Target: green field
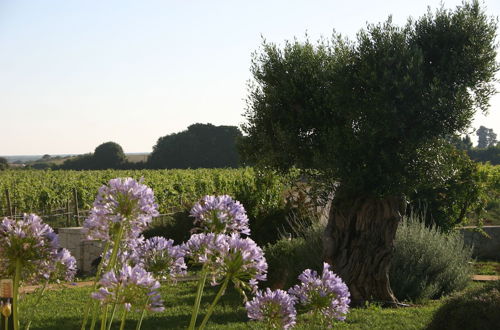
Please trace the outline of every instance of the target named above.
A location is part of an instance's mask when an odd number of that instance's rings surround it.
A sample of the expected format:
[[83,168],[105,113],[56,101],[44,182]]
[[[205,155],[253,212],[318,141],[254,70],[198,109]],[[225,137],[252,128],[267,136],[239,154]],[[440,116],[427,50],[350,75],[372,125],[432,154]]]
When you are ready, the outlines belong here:
[[[91,288],[70,288],[56,291],[50,291],[37,308],[33,310],[34,295],[27,295],[21,307],[22,315],[33,315],[32,329],[60,330],[79,329],[81,323],[84,305]],[[430,322],[434,313],[441,304],[441,301],[432,301],[423,305],[404,308],[382,308],[373,304],[367,308],[352,309],[345,323],[337,322],[334,328],[350,329],[425,329]],[[158,329],[186,329],[189,323],[190,315],[195,296],[196,282],[182,282],[172,287],[162,286],[162,293],[166,308],[165,312],[148,314],[143,323],[142,328],[150,330]],[[208,325],[208,329],[262,329],[261,325],[248,321],[241,297],[233,290],[228,290],[225,296],[223,296]],[[296,329],[324,329],[313,317],[306,315],[300,315]],[[201,318],[216,293],[216,289],[209,287],[206,291],[202,303]],[[139,313],[131,313],[128,318],[127,329],[135,329],[136,323],[139,317]],[[120,323],[116,319],[114,329],[118,329]]]

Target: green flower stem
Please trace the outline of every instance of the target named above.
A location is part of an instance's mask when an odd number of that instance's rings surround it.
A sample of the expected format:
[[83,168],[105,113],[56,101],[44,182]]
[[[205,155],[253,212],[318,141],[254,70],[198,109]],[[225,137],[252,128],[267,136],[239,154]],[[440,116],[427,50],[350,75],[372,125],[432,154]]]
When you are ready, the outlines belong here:
[[[37,308],[39,305],[47,286],[48,282],[49,281],[46,281],[41,289],[38,294],[36,300],[34,304],[34,308],[32,309],[37,309]],[[32,320],[29,320],[27,324],[25,329],[28,330],[29,330],[32,322]],[[33,312],[31,314],[33,315],[37,313]]]
[[209,308],[199,328],[199,330],[200,330],[204,329],[216,305],[223,294],[224,294],[229,282],[230,278],[230,276],[226,276],[226,277],[222,285],[212,303],[209,307]]
[[90,330],[94,330],[97,318],[96,315],[97,315],[99,306],[100,306],[99,303],[96,302],[94,303],[93,304],[92,318]]
[[116,298],[113,304],[111,316],[107,330],[110,330],[113,322],[117,306],[118,302],[120,298],[120,290],[121,286],[117,288],[116,297]]
[[[104,248],[101,260],[97,269],[92,289],[92,292],[96,291],[99,278],[100,278],[103,268],[104,261],[104,257],[107,253],[109,249],[110,245],[110,242],[107,242]],[[86,328],[86,324],[88,320],[90,309],[96,310],[95,309],[95,304],[97,303],[91,296],[87,302],[85,310],[84,319],[82,323],[81,330],[85,330]]]
[[147,306],[149,302],[149,296],[146,300],[145,304],[142,310],[140,318],[138,324],[137,322],[136,330],[140,330],[141,328],[143,319],[145,315]]
[[101,318],[101,330],[106,330],[107,321],[108,309],[109,306],[106,304],[103,309],[103,310]]
[[193,307],[193,310],[188,330],[193,330],[195,329],[196,321],[198,314],[204,287],[208,274],[208,270],[207,270],[205,265],[203,265],[200,278],[198,282],[197,293],[197,295],[195,299],[195,303]]
[[106,271],[109,271],[113,269],[116,265],[117,258],[119,250],[120,243],[124,232],[124,226],[123,223],[120,227],[118,234],[117,234],[113,243],[113,248],[109,263],[106,268]]
[[9,317],[4,317],[5,321],[5,330],[8,330],[9,328]]
[[20,259],[16,259],[15,274],[13,284],[13,322],[14,330],[19,330],[20,328],[19,315],[19,291],[21,272],[21,261]]
[[128,311],[124,307],[122,317],[121,319],[120,330],[124,330],[126,319],[127,313]]
[[110,330],[113,322],[116,311],[117,305],[116,301],[113,305],[111,315],[107,329],[108,330]]
[[[114,269],[116,265],[120,244],[124,231],[124,225],[122,224],[119,229],[118,233],[115,237],[115,238],[113,242],[113,248],[111,256],[108,264],[105,270],[106,272],[110,271]],[[107,304],[104,308],[101,318],[101,330],[106,330],[107,319],[108,313],[108,306]],[[94,313],[93,317],[93,321],[96,316],[96,313]],[[102,256],[105,257],[105,255]]]

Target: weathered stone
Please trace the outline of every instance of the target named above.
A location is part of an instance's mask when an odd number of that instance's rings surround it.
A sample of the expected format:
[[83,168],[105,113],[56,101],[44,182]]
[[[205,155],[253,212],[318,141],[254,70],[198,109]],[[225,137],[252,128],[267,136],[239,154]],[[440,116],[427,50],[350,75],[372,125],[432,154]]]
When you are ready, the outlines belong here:
[[82,273],[89,273],[93,270],[92,263],[99,257],[102,252],[102,246],[100,242],[86,240],[86,234],[82,227],[69,227],[65,228],[61,228],[58,230],[60,246],[69,250],[70,252],[75,258],[77,262],[77,268]]

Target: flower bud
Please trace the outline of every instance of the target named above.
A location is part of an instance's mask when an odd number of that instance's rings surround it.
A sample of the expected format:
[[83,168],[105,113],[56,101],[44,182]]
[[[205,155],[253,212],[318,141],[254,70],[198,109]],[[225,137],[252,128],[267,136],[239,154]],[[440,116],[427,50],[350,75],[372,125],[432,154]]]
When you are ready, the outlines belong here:
[[1,312],[4,317],[8,318],[11,314],[12,310],[10,302],[4,303],[1,309]]

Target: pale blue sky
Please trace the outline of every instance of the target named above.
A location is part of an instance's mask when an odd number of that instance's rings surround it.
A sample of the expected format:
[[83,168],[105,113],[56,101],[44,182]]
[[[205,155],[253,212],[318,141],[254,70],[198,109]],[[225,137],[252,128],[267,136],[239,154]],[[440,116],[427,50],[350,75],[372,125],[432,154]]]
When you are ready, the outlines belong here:
[[[230,125],[242,124],[251,54],[261,44],[261,33],[267,40],[278,43],[296,36],[302,38],[306,31],[312,40],[330,36],[333,29],[351,38],[367,22],[374,23],[384,21],[391,13],[396,23],[403,24],[409,16],[418,17],[425,13],[427,6],[437,7],[441,1],[259,1],[144,1],[0,0],[0,155],[81,153],[90,152],[101,142],[116,141],[128,152],[149,152],[160,136],[179,131],[196,122]],[[493,128],[500,136],[500,94],[493,99],[489,117],[476,119],[475,126],[483,125]],[[500,16],[500,1],[486,0],[489,15]],[[462,1],[444,1],[446,8],[454,7]]]

